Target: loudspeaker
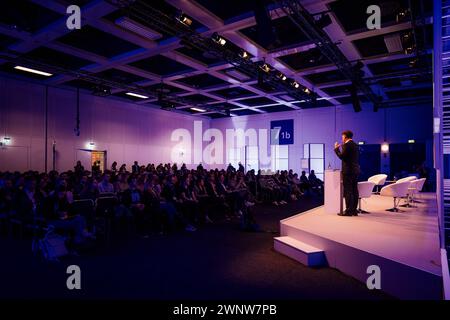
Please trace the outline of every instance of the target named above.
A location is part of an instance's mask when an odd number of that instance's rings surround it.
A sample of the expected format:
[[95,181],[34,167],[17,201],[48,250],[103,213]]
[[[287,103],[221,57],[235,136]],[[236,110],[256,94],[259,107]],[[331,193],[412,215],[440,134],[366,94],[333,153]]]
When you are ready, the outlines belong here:
[[254,6],[254,11],[256,23],[256,29],[257,33],[258,41],[263,47],[268,48],[276,41],[276,36],[273,29],[272,22],[269,11],[266,6],[266,0],[256,0]]
[[362,111],[361,104],[357,94],[357,89],[355,85],[352,85],[350,89],[351,97],[352,104],[355,112],[359,112]]

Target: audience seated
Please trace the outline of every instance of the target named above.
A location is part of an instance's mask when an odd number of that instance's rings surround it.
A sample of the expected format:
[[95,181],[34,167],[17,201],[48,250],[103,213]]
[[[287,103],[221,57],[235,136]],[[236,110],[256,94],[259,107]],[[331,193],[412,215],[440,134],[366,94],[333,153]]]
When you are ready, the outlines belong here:
[[[141,166],[135,160],[130,173],[124,163],[117,170],[117,161],[112,164],[111,169],[101,173],[100,162],[94,164],[91,172],[85,170],[78,160],[73,171],[41,173],[31,171],[23,173],[0,173],[0,214],[19,221],[23,224],[40,224],[54,227],[56,231],[65,235],[74,243],[80,243],[94,237],[95,226],[90,226],[96,219],[84,217],[78,210],[72,210],[74,200],[92,200],[97,215],[103,219],[124,220],[135,224],[137,233],[145,239],[151,231],[163,233],[175,231],[178,227],[190,232],[195,231],[204,224],[239,219],[244,230],[256,229],[256,224],[251,213],[251,208],[257,202],[266,201],[276,206],[298,200],[307,189],[323,184],[312,171],[308,180],[303,172],[300,178],[292,170],[273,173],[260,171],[256,175],[254,170],[246,171],[241,163],[237,171],[230,163],[226,170],[207,170],[200,164],[194,169],[190,170],[183,164],[180,168],[175,164],[165,164]],[[105,197],[115,199],[109,204],[114,207],[106,214],[100,206]]]

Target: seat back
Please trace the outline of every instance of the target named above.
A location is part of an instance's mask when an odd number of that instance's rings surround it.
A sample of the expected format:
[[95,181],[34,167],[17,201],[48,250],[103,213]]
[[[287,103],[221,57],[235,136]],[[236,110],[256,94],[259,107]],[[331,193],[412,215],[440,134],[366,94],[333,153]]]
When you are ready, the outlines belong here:
[[114,213],[114,209],[118,202],[118,199],[115,197],[98,197],[96,201],[96,208],[97,214],[102,215],[110,216]]
[[105,192],[104,193],[100,193],[99,196],[100,197],[104,198],[111,197],[115,197],[116,195],[115,193]]
[[362,182],[358,182],[358,188],[359,198],[368,198],[371,196],[373,189],[376,184],[373,182],[368,181],[364,181]]
[[420,178],[422,179],[413,180],[411,183],[410,187],[412,190],[411,192],[415,194],[420,193],[418,192],[422,191],[424,184],[426,180],[426,178]]
[[421,178],[417,180],[418,182],[417,181],[417,185],[416,187],[418,192],[422,191],[423,188],[426,181],[426,178]]
[[410,181],[405,181],[403,182],[399,182],[392,184],[386,186],[381,189],[380,194],[381,196],[398,197],[406,197],[408,192],[408,189],[411,183]]
[[385,174],[379,174],[369,177],[368,181],[371,182],[375,183],[375,185],[384,185],[386,181],[387,177],[387,175]]
[[401,183],[407,181],[409,182],[417,179],[417,177],[415,176],[411,176],[403,178],[397,180],[396,183]]

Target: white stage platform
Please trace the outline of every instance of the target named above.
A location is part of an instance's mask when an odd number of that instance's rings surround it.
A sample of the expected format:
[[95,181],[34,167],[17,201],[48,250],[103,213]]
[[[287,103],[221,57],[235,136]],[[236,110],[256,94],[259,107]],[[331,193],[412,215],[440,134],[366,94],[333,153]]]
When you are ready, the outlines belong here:
[[[381,270],[381,289],[394,296],[405,299],[442,299],[442,284],[436,194],[422,193],[418,199],[422,203],[414,203],[418,208],[401,208],[404,212],[395,213],[384,210],[393,206],[393,199],[376,195],[363,201],[363,208],[371,214],[361,214],[356,217],[344,217],[326,213],[323,206],[299,214],[281,221],[280,231],[281,237],[275,239],[275,249],[303,263],[311,266],[324,265],[335,268],[365,283],[368,277],[367,266],[378,265]],[[308,252],[314,252],[314,260],[310,255],[308,264]],[[321,250],[324,258],[317,257]]]

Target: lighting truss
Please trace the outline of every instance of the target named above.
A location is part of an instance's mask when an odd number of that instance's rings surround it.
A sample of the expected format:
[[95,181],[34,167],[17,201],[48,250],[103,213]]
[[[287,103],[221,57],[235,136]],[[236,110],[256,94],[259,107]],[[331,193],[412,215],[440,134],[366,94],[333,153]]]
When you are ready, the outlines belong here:
[[[157,32],[164,32],[180,39],[181,43],[185,43],[203,52],[207,52],[222,60],[226,61],[240,71],[257,78],[261,70],[260,64],[242,56],[242,52],[231,49],[225,45],[215,42],[211,37],[207,37],[202,35],[188,26],[180,22],[174,17],[167,15],[160,11],[154,8],[149,4],[142,0],[108,0],[109,3],[123,10],[128,17],[138,22],[149,26]],[[281,91],[284,91],[298,100],[303,100],[309,102],[313,102],[317,97],[316,93],[310,92],[306,93],[305,91],[295,88],[285,81],[279,78],[276,71],[270,72],[264,74],[264,83],[269,85]]]
[[372,90],[369,86],[365,84],[362,78],[354,68],[350,62],[323,30],[317,27],[314,18],[302,5],[299,0],[273,0],[273,2],[280,6],[280,7],[289,18],[310,40],[314,42],[317,47],[325,57],[335,64],[339,71],[359,89],[374,105],[375,111],[381,103],[380,99]]

